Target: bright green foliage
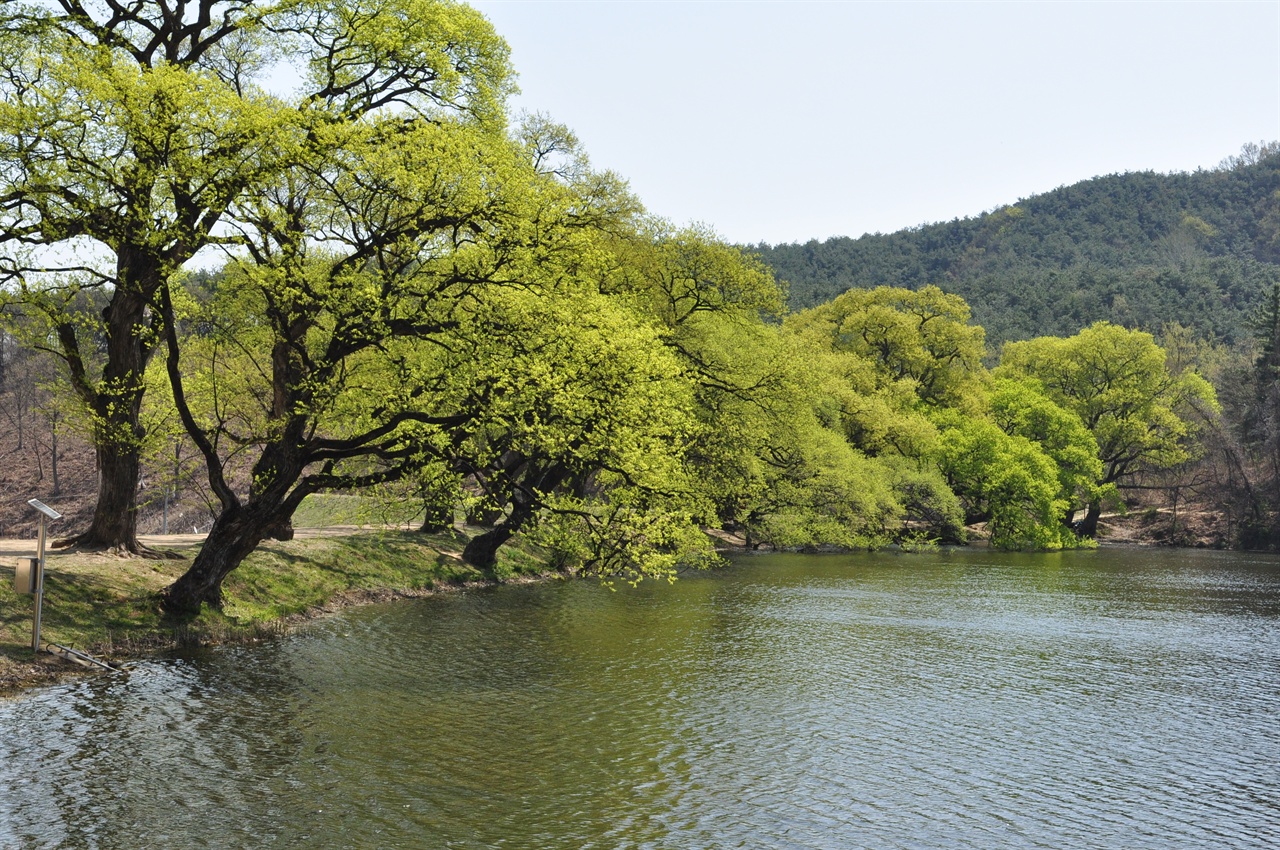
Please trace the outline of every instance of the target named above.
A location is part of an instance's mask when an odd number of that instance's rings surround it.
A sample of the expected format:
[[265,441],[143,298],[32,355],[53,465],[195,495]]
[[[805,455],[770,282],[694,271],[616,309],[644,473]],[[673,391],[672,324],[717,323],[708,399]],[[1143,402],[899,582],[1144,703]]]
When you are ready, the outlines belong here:
[[670,328],[679,328],[708,315],[723,317],[732,315],[745,320],[779,317],[784,307],[785,293],[758,258],[726,244],[705,228],[692,227],[676,230],[664,222],[651,222],[632,238],[615,243],[618,259],[615,280],[605,285],[612,291],[634,291],[642,300],[641,308]]
[[899,519],[901,511],[881,466],[850,445],[841,435],[839,411],[844,388],[832,368],[839,360],[808,347],[806,342],[771,327],[760,329],[748,339],[739,338],[734,377],[759,384],[767,375],[771,390],[745,399],[726,392],[719,397],[698,451],[703,470],[699,479],[718,489],[722,517],[740,523],[751,540],[785,546],[870,545],[882,540]]
[[984,330],[969,324],[969,309],[962,299],[929,285],[918,291],[888,287],[849,290],[830,302],[797,315],[788,325],[796,332],[825,339],[834,350],[853,353],[875,364],[881,386],[900,384],[910,387],[921,401],[931,405],[960,406],[972,389],[984,352]]
[[[223,512],[193,569],[169,590],[170,604],[179,611],[217,600],[217,585],[268,528],[285,521],[307,493],[429,479],[436,500],[458,494],[464,479],[501,518],[494,530],[469,542],[463,557],[484,570],[493,567],[495,549],[517,532],[551,535],[562,564],[624,576],[668,575],[681,560],[704,558],[705,539],[692,534],[700,505],[687,481],[682,454],[694,431],[691,387],[660,326],[632,311],[632,299],[600,294],[597,273],[608,254],[595,222],[609,220],[615,197],[585,173],[563,180],[528,141],[473,122],[384,119],[345,128],[331,159],[289,171],[273,191],[235,205],[236,216],[252,225],[240,240],[247,257],[230,267],[206,316],[217,332],[185,342],[170,338],[169,376],[182,393],[188,430],[204,451]],[[253,446],[252,483],[247,500],[231,488],[225,447]]]
[[927,458],[885,456],[879,460],[888,475],[889,484],[897,501],[901,504],[904,520],[903,539],[909,541],[927,540],[951,543],[963,543],[967,541],[965,508],[937,464],[937,449],[933,444]]
[[989,399],[993,421],[1007,434],[1025,438],[1036,444],[1057,466],[1061,497],[1067,500],[1071,511],[1098,500],[1101,496],[1097,483],[1103,474],[1096,441],[1077,415],[1053,402],[1034,380],[996,379]]
[[779,314],[784,294],[756,260],[696,229],[673,231],[658,223],[614,244],[616,264],[603,287],[628,298],[661,329],[667,346],[677,355],[694,390],[698,424],[686,451],[691,476],[706,504],[704,520],[712,524],[727,523],[743,531],[750,545],[765,543],[779,546],[870,545],[884,538],[887,527],[896,524],[899,509],[882,469],[842,439],[841,410],[849,385],[835,372],[849,362],[765,321]]
[[[648,218],[617,176],[593,171],[570,132],[537,115],[508,129],[503,104],[511,86],[506,47],[476,12],[451,2],[306,0],[268,4],[203,0],[166,19],[147,4],[119,8],[111,21],[30,9],[0,14],[6,78],[0,79],[0,243],[63,247],[91,243],[112,257],[74,280],[44,277],[36,260],[12,250],[5,268],[40,321],[32,335],[55,340],[106,449],[136,464],[144,430],[143,391],[161,418],[171,404],[204,459],[221,513],[193,568],[166,591],[174,613],[220,603],[222,581],[267,534],[284,533],[296,507],[312,492],[399,488],[428,508],[429,523],[447,529],[457,508],[483,508],[491,528],[468,541],[463,559],[495,577],[496,549],[518,534],[547,547],[557,565],[635,581],[713,558],[700,526],[728,525],[756,543],[790,547],[862,546],[921,535],[961,541],[964,521],[986,520],[995,546],[1053,548],[1076,544],[1061,519],[1141,463],[1167,463],[1186,455],[1185,404],[1212,404],[1212,391],[1190,372],[1170,377],[1151,338],[1102,324],[1072,339],[1010,344],[998,381],[983,370],[984,336],[963,300],[934,287],[851,290],[825,306],[783,319],[785,292],[761,261],[698,227],[679,228]],[[231,259],[213,286],[185,288],[180,266],[206,245],[224,246]],[[289,96],[264,90],[276,60],[293,67],[301,87]],[[157,392],[148,359],[162,340],[171,394]],[[1216,224],[1186,219],[1195,239],[1216,239]],[[993,227],[1016,229],[1027,217],[1011,209]],[[88,355],[93,334],[106,340],[101,364]]]
[[967,507],[970,519],[987,519],[991,545],[1009,549],[1056,549],[1076,544],[1075,537],[1061,522],[1069,504],[1060,494],[1059,469],[1048,455],[1027,437],[1007,434],[992,422],[947,415],[939,443],[938,460],[940,469]]
[[1172,374],[1166,366],[1166,355],[1150,334],[1100,322],[1069,338],[1045,337],[1006,345],[996,376],[1035,378],[1054,402],[1075,414],[1096,438],[1103,469],[1097,480],[1100,486],[1118,482],[1140,469],[1167,467],[1188,459],[1192,447],[1193,427],[1186,416],[1192,408],[1217,409],[1214,389],[1191,369]]
[[879,482],[890,493],[896,517],[907,535],[926,534],[953,541],[963,540],[963,514],[959,500],[936,466],[939,430],[932,417],[956,404],[981,415],[982,329],[968,325],[968,308],[963,302],[932,287],[919,292],[881,287],[873,290],[851,290],[832,302],[786,319],[786,332],[825,353],[826,418],[857,452],[874,459]]
[[993,391],[982,363],[984,332],[968,323],[968,307],[959,299],[931,286],[917,292],[883,287],[871,290],[850,290],[832,302],[787,319],[786,330],[830,352],[829,372],[842,389],[829,393],[829,419],[838,426],[851,446],[878,460],[878,469],[909,534],[922,532],[948,540],[964,540],[963,523],[986,521],[993,544],[1008,548],[1058,548],[1078,542],[1062,524],[1073,501],[1096,497],[1099,468],[1096,445],[1077,417],[1057,405],[1033,385],[997,380]]
[[[470,363],[453,363],[449,380],[459,394],[449,407],[464,410],[478,394],[486,400],[471,421],[452,430],[451,457],[482,483],[500,507],[510,506],[509,523],[525,509],[534,509],[517,529],[553,546],[560,564],[636,581],[645,576],[670,576],[679,563],[702,558],[708,546],[692,519],[700,508],[683,464],[683,450],[696,431],[692,390],[679,362],[653,329],[614,300],[588,291],[533,292],[513,289],[491,293],[485,320],[475,325]],[[536,494],[536,506],[525,500]]]
[[[373,6],[358,2],[201,0],[179,3],[5,3],[0,12],[0,271],[28,308],[46,313],[74,387],[91,411],[101,482],[97,512],[81,543],[138,550],[134,507],[143,427],[139,420],[147,365],[158,341],[159,291],[203,246],[238,241],[266,222],[239,215],[238,202],[259,200],[309,168],[312,178],[338,165],[333,152],[349,147],[348,134],[364,132],[366,118],[501,124],[505,97],[512,89],[507,47],[478,12],[447,0],[384,0]],[[71,309],[86,288],[109,293],[107,309],[84,314]],[[293,72],[301,84],[287,95],[267,91],[274,79]],[[95,336],[105,343],[101,366],[92,362]]]

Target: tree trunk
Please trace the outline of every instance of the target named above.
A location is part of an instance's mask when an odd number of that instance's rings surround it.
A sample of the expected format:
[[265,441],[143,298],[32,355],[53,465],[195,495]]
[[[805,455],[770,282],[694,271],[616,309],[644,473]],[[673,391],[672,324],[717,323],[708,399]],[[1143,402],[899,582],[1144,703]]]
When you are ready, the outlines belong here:
[[454,508],[452,504],[444,505],[434,505],[428,504],[422,525],[419,529],[420,533],[428,534],[443,533],[452,530],[454,518]]
[[512,525],[513,516],[506,521],[471,539],[463,550],[462,556],[464,561],[481,570],[488,578],[496,578],[496,554],[499,548],[509,540],[519,528]]
[[221,589],[223,580],[240,565],[264,538],[269,530],[283,521],[277,514],[248,507],[225,509],[217,518],[203,546],[189,569],[162,592],[161,607],[168,614],[182,618],[194,617],[198,614],[203,603],[220,610],[222,603]]
[[496,578],[496,554],[499,548],[513,536],[533,514],[533,505],[527,500],[523,499],[513,504],[511,513],[506,519],[489,530],[471,539],[463,550],[462,557],[465,562],[480,569],[488,578]]
[[94,440],[99,472],[99,493],[90,529],[74,537],[58,542],[59,546],[73,546],[156,557],[164,556],[140,545],[137,539],[137,492],[141,469],[140,450],[144,430],[139,423],[143,391],[142,378],[154,347],[149,338],[149,297],[135,290],[117,289],[110,306],[104,311],[107,329],[107,360],[101,380],[94,389],[77,379],[73,365],[73,382],[95,413]]
[[295,532],[289,517],[279,519],[268,528],[264,530],[263,539],[283,541],[289,541],[294,539]]
[[1079,535],[1090,538],[1095,538],[1097,533],[1097,527],[1101,512],[1101,503],[1091,503],[1088,507],[1085,516],[1080,522],[1076,530]]
[[137,542],[137,510],[136,493],[140,470],[140,462],[137,450],[108,443],[96,448],[99,477],[99,490],[93,520],[88,530],[72,538],[57,542],[58,546],[74,546],[112,551],[117,554],[152,554]]
[[480,569],[491,578],[495,578],[496,552],[505,543],[533,516],[538,506],[538,492],[549,492],[563,482],[568,475],[568,471],[559,465],[553,465],[548,469],[540,471],[535,468],[527,469],[529,485],[515,488],[512,496],[510,513],[504,521],[469,541],[462,554],[464,561]]
[[52,488],[51,495],[56,497],[61,495],[60,483],[58,469],[58,432],[55,418],[55,424],[51,431],[51,466]]

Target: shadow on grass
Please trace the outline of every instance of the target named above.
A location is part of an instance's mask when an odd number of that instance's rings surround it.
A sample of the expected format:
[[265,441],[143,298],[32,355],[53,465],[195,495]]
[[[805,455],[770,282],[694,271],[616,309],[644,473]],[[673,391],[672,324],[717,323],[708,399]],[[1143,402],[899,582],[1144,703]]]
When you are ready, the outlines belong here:
[[[470,536],[457,530],[440,534],[400,531],[371,532],[345,537],[321,538],[263,545],[225,580],[223,611],[203,610],[196,616],[176,617],[163,614],[159,606],[159,591],[177,577],[159,566],[136,571],[111,563],[68,572],[52,567],[47,573],[42,623],[42,643],[52,641],[103,654],[135,654],[173,647],[271,637],[288,631],[290,618],[324,606],[348,591],[423,591],[439,586],[484,582],[547,572],[545,554],[516,540],[501,549],[496,578],[462,562],[460,554]],[[13,593],[11,569],[0,569],[0,656],[29,661],[33,600]],[[131,561],[135,564],[155,564],[164,562]]]

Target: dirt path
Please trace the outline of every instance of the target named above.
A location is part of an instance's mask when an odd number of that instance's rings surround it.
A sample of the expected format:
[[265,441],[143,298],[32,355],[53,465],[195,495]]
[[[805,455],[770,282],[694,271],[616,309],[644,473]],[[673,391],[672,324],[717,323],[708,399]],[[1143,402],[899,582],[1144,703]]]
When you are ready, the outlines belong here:
[[[203,543],[207,534],[139,535],[139,541],[150,548],[182,550],[195,548]],[[0,566],[14,568],[19,557],[35,557],[38,540],[31,538],[0,538]],[[351,526],[333,526],[322,528],[295,528],[295,538],[301,540],[328,537],[347,536],[371,529],[373,527]],[[50,548],[47,553],[47,558],[56,559],[81,553],[68,553]]]

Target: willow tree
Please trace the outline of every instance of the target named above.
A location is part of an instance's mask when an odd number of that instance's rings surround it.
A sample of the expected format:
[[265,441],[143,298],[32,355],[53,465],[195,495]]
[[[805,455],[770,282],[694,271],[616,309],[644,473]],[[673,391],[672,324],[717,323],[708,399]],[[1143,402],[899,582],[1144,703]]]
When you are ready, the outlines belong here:
[[[338,128],[390,110],[409,115],[452,113],[479,119],[496,113],[509,86],[508,49],[478,12],[446,0],[384,0],[375,5],[345,0],[160,0],[144,3],[9,0],[0,7],[0,266],[9,296],[42,313],[76,391],[90,413],[101,483],[93,522],[73,543],[141,553],[136,537],[136,493],[140,470],[142,376],[160,338],[159,291],[197,252],[223,236],[234,203],[276,184],[282,172],[326,153]],[[75,292],[85,287],[104,291],[109,302],[101,314],[77,314]],[[297,79],[292,92],[271,91],[277,79]]]
[[963,299],[931,285],[917,291],[894,287],[878,287],[871,289],[852,289],[825,304],[797,315],[789,323],[794,331],[826,340],[832,349],[855,354],[874,364],[880,385],[896,384],[911,391],[923,403],[930,406],[963,406],[974,394],[982,370],[982,358],[985,352],[985,333],[981,327],[970,324],[970,309]]
[[917,291],[893,287],[850,290],[830,302],[788,317],[784,327],[820,348],[839,364],[837,370],[844,385],[836,415],[849,445],[878,460],[888,473],[911,533],[925,532],[953,542],[964,539],[961,504],[937,463],[940,435],[938,415],[958,409],[967,417],[983,417],[984,331],[969,323],[970,311],[963,299],[929,285]]

